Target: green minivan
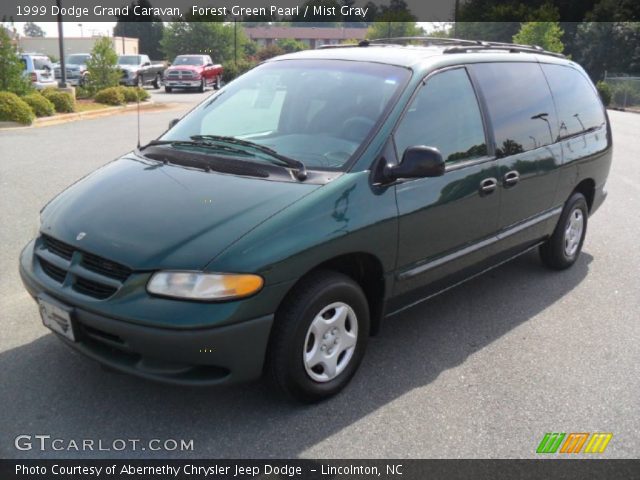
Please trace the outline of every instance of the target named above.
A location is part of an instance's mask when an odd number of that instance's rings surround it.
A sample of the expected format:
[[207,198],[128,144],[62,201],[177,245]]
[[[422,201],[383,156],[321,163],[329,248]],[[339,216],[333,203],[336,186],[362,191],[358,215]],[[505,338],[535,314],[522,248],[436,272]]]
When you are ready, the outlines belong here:
[[110,368],[149,379],[181,385],[219,385],[256,379],[266,371],[287,394],[310,403],[340,392],[354,375],[365,353],[368,338],[389,318],[531,249],[538,248],[543,263],[558,270],[570,267],[580,254],[589,216],[603,203],[612,155],[612,136],[606,112],[586,72],[570,60],[535,47],[455,40],[376,41],[291,54],[268,60],[217,91],[177,122],[159,138],[96,170],[55,197],[41,211],[39,232],[21,253],[20,272],[25,287],[38,303],[43,321],[67,345]]

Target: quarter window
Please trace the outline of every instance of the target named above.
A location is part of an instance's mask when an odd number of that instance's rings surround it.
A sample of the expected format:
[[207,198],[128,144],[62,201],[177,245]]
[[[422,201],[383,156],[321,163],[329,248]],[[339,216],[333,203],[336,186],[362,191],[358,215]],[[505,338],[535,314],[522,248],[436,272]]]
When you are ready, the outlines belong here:
[[602,106],[593,88],[585,77],[575,69],[566,66],[545,64],[541,67],[550,84],[556,105],[559,119],[558,136],[564,138],[579,134],[587,130],[600,127],[606,124]]
[[475,93],[465,69],[460,68],[439,73],[431,77],[416,95],[395,134],[395,142],[399,158],[406,149],[413,146],[424,145],[438,148],[446,162],[456,162],[485,156],[487,152],[483,124]]
[[555,142],[554,132],[557,128],[555,109],[548,85],[540,67],[537,63],[506,62],[477,64],[472,67],[484,95],[495,134],[496,148],[496,156],[501,157],[513,155],[545,146]]

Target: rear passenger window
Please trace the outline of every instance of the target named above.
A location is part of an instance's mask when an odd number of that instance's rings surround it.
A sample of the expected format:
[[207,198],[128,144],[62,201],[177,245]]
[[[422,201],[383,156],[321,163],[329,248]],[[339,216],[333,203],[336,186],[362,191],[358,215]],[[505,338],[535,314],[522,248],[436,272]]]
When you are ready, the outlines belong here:
[[453,162],[481,157],[487,154],[484,129],[482,119],[475,94],[465,69],[461,68],[443,72],[432,76],[416,95],[395,134],[395,142],[399,158],[408,147],[424,145],[438,148],[446,162]]
[[544,73],[548,80],[552,90],[558,113],[559,125],[559,137],[564,138],[582,133],[587,130],[602,127],[605,123],[605,118],[602,106],[590,82],[578,71],[570,67],[558,65],[541,65]]
[[539,65],[535,63],[488,63],[473,65],[473,70],[479,82],[487,103],[487,107],[495,134],[497,157],[503,157],[520,153],[542,147],[555,142],[557,126],[555,108],[548,85]]

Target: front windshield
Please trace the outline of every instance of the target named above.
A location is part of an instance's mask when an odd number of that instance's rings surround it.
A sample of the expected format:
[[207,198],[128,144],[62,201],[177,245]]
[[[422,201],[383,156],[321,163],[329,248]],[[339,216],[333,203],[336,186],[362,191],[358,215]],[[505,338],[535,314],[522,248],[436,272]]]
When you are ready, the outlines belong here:
[[167,141],[189,140],[194,135],[228,136],[250,141],[270,148],[282,155],[304,162],[309,169],[332,170],[342,169],[379,122],[390,103],[395,99],[410,76],[409,69],[376,63],[330,60],[286,60],[266,63],[257,67],[232,82],[212,98],[206,101],[188,115],[160,139]]
[[118,59],[118,64],[121,65],[138,65],[139,63],[139,56],[135,55],[129,55],[127,56],[120,56]]
[[84,65],[89,60],[90,56],[91,55],[70,55],[67,59],[66,64],[69,65]]
[[178,56],[171,65],[187,65],[198,66],[204,64],[202,57],[196,56]]

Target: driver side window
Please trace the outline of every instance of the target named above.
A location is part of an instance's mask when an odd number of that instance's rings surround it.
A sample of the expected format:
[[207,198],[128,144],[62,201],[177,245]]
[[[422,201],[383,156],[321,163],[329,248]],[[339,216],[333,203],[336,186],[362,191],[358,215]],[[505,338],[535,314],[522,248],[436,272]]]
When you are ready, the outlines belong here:
[[437,74],[428,79],[426,85],[422,86],[415,97],[395,133],[395,142],[399,159],[408,147],[423,145],[438,148],[446,162],[450,164],[455,162],[477,158],[487,155],[487,149],[482,119],[475,94],[465,68],[457,68]]

